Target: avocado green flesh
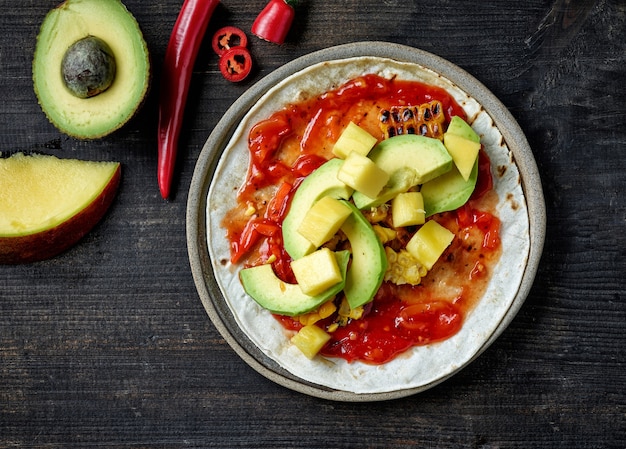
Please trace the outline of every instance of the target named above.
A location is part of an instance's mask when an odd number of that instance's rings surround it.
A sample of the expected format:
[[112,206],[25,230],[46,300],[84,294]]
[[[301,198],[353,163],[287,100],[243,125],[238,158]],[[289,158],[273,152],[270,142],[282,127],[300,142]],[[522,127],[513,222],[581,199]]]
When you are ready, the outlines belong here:
[[422,184],[450,170],[453,163],[452,158],[441,141],[437,139],[413,134],[405,134],[392,137],[382,141],[375,146],[369,154],[369,158],[390,175],[400,169],[408,167],[414,170],[416,175],[413,185]]
[[383,282],[384,275],[387,268],[387,259],[383,246],[371,225],[358,209],[348,201],[343,202],[354,211],[343,224],[341,229],[349,240],[352,254],[352,262],[347,272],[344,293],[349,304],[352,309],[363,305],[371,301]]
[[[473,167],[468,180],[465,180],[454,164],[450,171],[422,185],[421,190],[424,202],[424,207],[427,217],[443,212],[454,210],[464,205],[470,198],[475,188],[478,175],[478,160],[476,160]],[[453,116],[447,129],[446,133],[454,134],[477,143],[480,143],[480,136],[472,129],[470,125],[461,118],[457,116]]]
[[467,181],[463,178],[455,165],[449,172],[422,185],[421,191],[424,202],[424,209],[427,217],[431,216],[438,213],[454,210],[464,205],[472,195],[477,181],[478,167],[478,159],[474,165]]
[[361,210],[373,207],[376,207],[389,201],[399,194],[407,191],[414,186],[414,182],[416,178],[416,174],[414,170],[408,167],[404,167],[395,171],[391,176],[389,180],[377,197],[373,199],[357,191],[354,192],[352,198],[356,207]]
[[[137,21],[119,0],[68,0],[49,12],[42,23],[38,37],[33,60],[33,83],[40,105],[48,118],[59,130],[71,136],[82,139],[93,139],[107,135],[123,126],[139,109],[147,93],[150,82],[150,60],[148,50]],[[68,48],[77,41],[91,35],[103,40],[110,48],[115,58],[116,72],[114,81],[106,91],[87,99],[79,98],[71,94],[64,84],[61,67],[62,60]]]
[[305,295],[297,284],[286,283],[277,277],[272,268],[271,264],[266,264],[241,270],[239,276],[244,289],[259,305],[273,313],[290,316],[298,315],[312,311],[344,289],[346,277],[346,273],[350,255],[349,251],[341,251],[335,253],[342,276],[342,281],[323,292],[314,296]]
[[454,134],[477,143],[481,142],[480,141],[480,136],[472,129],[470,125],[461,118],[457,116],[453,116],[446,131],[446,133]]
[[312,243],[310,242],[297,231],[308,210],[320,199],[324,196],[330,196],[337,199],[348,199],[352,195],[353,190],[337,179],[337,174],[344,160],[335,158],[326,162],[313,172],[303,181],[294,195],[282,225],[282,231],[284,247],[288,254],[294,259],[301,258],[315,249]]
[[450,155],[441,141],[419,135],[407,135],[397,136],[384,140],[376,145],[369,154],[369,158],[390,175],[390,179],[377,198],[371,198],[357,191],[353,195],[354,204],[360,209],[375,207],[388,201],[400,193],[405,192],[412,187],[435,178],[449,171],[454,164]]

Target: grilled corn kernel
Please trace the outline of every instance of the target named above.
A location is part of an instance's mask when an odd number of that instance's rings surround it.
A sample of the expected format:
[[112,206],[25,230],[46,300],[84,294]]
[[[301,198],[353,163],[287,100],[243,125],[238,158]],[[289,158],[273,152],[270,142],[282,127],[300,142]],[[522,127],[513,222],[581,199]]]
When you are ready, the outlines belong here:
[[378,225],[373,225],[373,228],[380,241],[384,244],[395,239],[397,235],[397,233],[395,230]]
[[248,206],[244,214],[245,216],[250,217],[256,213],[256,208],[252,205],[248,205]]
[[389,205],[385,203],[379,206],[375,207],[371,207],[369,211],[364,211],[365,216],[370,223],[377,223],[382,221],[386,219],[388,215],[389,209]]
[[332,301],[328,301],[321,305],[318,311],[319,316],[323,319],[328,317],[332,315],[337,309],[337,308],[333,301],[331,300]]
[[398,252],[389,247],[385,247],[385,250],[388,262],[388,267],[383,280],[399,285],[404,284],[417,285],[421,283],[421,279],[427,274],[427,269],[421,264],[407,251],[403,249]]
[[385,138],[387,138],[402,134],[418,134],[439,139],[443,139],[443,126],[445,118],[442,105],[439,101],[432,101],[418,106],[394,106],[387,110],[381,110],[379,117],[379,125],[384,134]]

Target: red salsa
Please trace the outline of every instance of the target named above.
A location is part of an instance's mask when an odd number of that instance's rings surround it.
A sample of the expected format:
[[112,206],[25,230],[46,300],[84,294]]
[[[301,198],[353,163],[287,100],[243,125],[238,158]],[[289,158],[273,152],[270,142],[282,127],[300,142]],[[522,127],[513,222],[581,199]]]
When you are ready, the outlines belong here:
[[[366,75],[352,80],[332,91],[288,106],[255,125],[248,136],[250,162],[247,179],[238,194],[238,204],[228,213],[223,222],[231,248],[231,261],[248,267],[271,261],[275,272],[284,282],[295,283],[290,267],[291,259],[283,248],[281,227],[292,196],[302,179],[333,156],[331,151],[335,141],[351,121],[381,140],[385,137],[379,123],[379,113],[394,106],[414,106],[438,100],[443,108],[446,126],[452,116],[466,117],[464,111],[445,90],[417,82],[388,79],[375,75]],[[478,183],[471,199],[460,209],[431,217],[455,234],[453,242],[418,285],[383,283],[372,302],[366,305],[362,318],[350,320],[332,331],[330,340],[321,351],[321,355],[374,364],[385,363],[413,346],[444,340],[458,332],[466,316],[484,293],[490,277],[490,269],[500,257],[499,219],[491,213],[497,201],[492,185],[490,162],[484,151],[480,151]],[[276,316],[286,329],[298,330],[303,324],[296,318]],[[315,323],[326,330],[332,322],[333,316]]]

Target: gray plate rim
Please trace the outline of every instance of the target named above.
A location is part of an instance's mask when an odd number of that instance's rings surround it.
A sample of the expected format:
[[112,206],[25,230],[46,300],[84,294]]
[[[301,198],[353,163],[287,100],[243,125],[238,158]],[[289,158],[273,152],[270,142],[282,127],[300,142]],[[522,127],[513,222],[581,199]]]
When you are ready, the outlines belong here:
[[[509,111],[491,91],[469,73],[449,61],[426,51],[405,45],[379,41],[363,41],[334,46],[304,55],[276,69],[252,86],[234,102],[215,127],[204,144],[195,166],[187,198],[186,229],[189,261],[196,289],[206,312],[220,334],[241,359],[266,378],[284,387],[311,396],[335,401],[350,402],[366,402],[396,399],[420,393],[450,378],[485,351],[511,323],[530,292],[539,266],[545,238],[546,224],[546,210],[540,175],[531,149],[521,128]],[[512,153],[519,170],[523,190],[526,197],[530,222],[530,253],[518,292],[509,309],[494,332],[470,361],[459,369],[426,385],[414,388],[400,389],[390,392],[361,394],[333,389],[306,381],[291,374],[261,352],[245,335],[236,323],[223,297],[215,280],[207,248],[206,219],[207,193],[217,164],[225,147],[240,120],[268,89],[285,78],[314,64],[326,61],[361,56],[370,56],[387,58],[420,64],[447,78],[479,102],[494,121]]]

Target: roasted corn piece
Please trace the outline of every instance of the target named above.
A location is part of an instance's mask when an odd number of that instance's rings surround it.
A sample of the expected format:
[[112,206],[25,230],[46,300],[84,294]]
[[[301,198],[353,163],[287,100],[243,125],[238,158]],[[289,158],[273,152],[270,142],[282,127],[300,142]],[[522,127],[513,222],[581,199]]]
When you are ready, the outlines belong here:
[[444,131],[443,127],[445,116],[441,102],[437,101],[432,101],[418,106],[394,106],[389,109],[382,110],[379,115],[379,125],[386,138],[392,137],[396,135],[407,134],[417,134],[442,140]]
[[427,269],[421,264],[409,253],[403,249],[397,252],[389,247],[385,247],[388,263],[388,267],[383,280],[399,285],[406,284],[417,285],[421,283],[421,279],[427,274]]

